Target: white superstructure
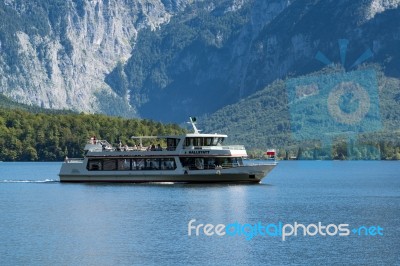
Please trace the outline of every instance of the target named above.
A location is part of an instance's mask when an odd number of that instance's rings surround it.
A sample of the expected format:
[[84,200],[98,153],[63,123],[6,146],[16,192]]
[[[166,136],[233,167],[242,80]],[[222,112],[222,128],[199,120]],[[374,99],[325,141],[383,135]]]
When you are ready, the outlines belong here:
[[[195,132],[179,136],[151,136],[131,137],[139,142],[137,146],[131,147],[120,145],[116,148],[111,146],[107,141],[92,138],[85,147],[85,157],[81,159],[66,159],[61,168],[59,174],[61,182],[188,182],[192,183],[199,182],[260,182],[278,163],[274,160],[264,164],[244,165],[242,160],[248,156],[243,145],[234,145],[224,146],[223,142],[227,136],[222,134],[201,134],[195,125],[195,119],[189,118]],[[149,139],[160,144],[143,147],[142,142]]]

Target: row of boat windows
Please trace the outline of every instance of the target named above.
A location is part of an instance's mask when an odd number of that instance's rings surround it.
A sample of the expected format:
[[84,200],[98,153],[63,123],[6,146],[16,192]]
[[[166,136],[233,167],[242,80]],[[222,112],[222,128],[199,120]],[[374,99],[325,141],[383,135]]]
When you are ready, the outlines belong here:
[[216,157],[217,158],[207,157],[187,157],[185,158],[181,157],[180,160],[183,167],[192,170],[214,169],[223,168],[230,168],[234,167],[241,166],[243,165],[243,161],[241,157],[226,158],[222,158]]
[[224,140],[224,138],[220,137],[187,137],[185,140],[185,146],[214,146],[221,145]]
[[138,159],[134,158],[116,159],[113,158],[109,159],[98,158],[94,159],[88,159],[87,169],[90,171],[115,171],[119,170],[121,171],[144,170],[172,170],[176,169],[176,164],[174,158],[142,158]]
[[[112,158],[97,158],[88,160],[87,169],[90,171],[123,171],[146,170],[174,170],[177,168],[174,157],[168,158],[126,158],[122,159]],[[242,157],[226,158],[188,157],[181,157],[180,160],[182,166],[191,170],[215,169],[220,168],[229,168],[243,165]]]

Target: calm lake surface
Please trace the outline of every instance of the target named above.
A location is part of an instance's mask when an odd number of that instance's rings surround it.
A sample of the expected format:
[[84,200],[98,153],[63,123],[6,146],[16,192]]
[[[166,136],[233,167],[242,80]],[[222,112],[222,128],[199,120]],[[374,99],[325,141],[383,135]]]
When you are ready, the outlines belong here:
[[[306,265],[333,264],[360,265],[400,265],[400,162],[368,161],[283,161],[258,185],[219,184],[215,185],[165,184],[66,184],[58,182],[58,173],[61,163],[12,163],[0,162],[0,265],[186,265],[258,265],[262,264],[279,265],[287,264]],[[318,225],[319,221],[323,227],[330,225],[329,235],[321,236],[310,226],[310,235],[304,236],[300,227],[297,236],[286,236],[285,242],[277,233],[279,225],[312,224]],[[231,229],[230,234],[207,236],[200,226],[198,237],[194,228],[188,236],[188,222],[193,219],[192,227],[201,224],[223,224]],[[334,229],[341,224],[347,224],[350,234],[341,236]],[[254,225],[271,225],[267,234],[254,229]],[[240,230],[234,235],[236,228],[249,224],[239,236]]]

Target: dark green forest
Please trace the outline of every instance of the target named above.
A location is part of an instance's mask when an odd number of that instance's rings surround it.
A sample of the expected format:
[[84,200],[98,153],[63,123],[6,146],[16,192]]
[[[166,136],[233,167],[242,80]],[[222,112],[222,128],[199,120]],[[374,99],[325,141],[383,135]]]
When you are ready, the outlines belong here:
[[[321,159],[362,160],[369,159],[400,160],[400,79],[386,77],[377,65],[366,65],[356,71],[346,72],[339,66],[328,67],[314,73],[296,78],[288,78],[284,80],[278,80],[264,89],[235,104],[229,105],[214,113],[199,118],[200,123],[199,127],[206,132],[214,132],[225,133],[229,134],[228,143],[240,143],[245,144],[249,154],[253,157],[262,157],[267,148],[274,148],[278,150],[278,156],[283,159],[295,158],[300,159]],[[334,120],[327,109],[327,95],[336,84],[348,81],[358,81],[368,92],[371,99],[370,112],[360,121],[351,126],[346,126]],[[289,99],[292,89],[299,85],[311,89],[303,84],[324,83],[327,89],[319,89],[319,93],[314,95],[312,93],[300,101]],[[375,74],[374,80],[377,84],[368,84],[372,70]],[[342,109],[357,108],[357,105],[347,105],[343,103]]]
[[[399,79],[386,77],[378,67],[371,65],[356,72],[340,72],[340,68],[327,68],[307,76],[291,79],[279,80],[257,93],[232,105],[227,106],[212,115],[199,117],[199,128],[208,133],[225,133],[229,135],[226,144],[245,144],[251,157],[260,158],[268,148],[276,148],[280,159],[329,159],[352,160],[363,159],[400,160],[400,93],[398,89],[400,84]],[[59,161],[67,156],[71,158],[82,156],[84,146],[90,137],[95,136],[99,139],[105,139],[115,146],[120,140],[123,144],[134,145],[130,136],[151,135],[179,134],[186,131],[177,125],[171,124],[166,125],[149,120],[127,119],[102,115],[80,114],[65,110],[53,110],[16,103],[4,96],[0,95],[0,161]],[[354,80],[357,73],[363,86],[367,88],[369,79],[359,74],[366,73],[369,77],[372,69],[376,73],[377,89],[369,91],[371,99],[375,91],[379,101],[379,112],[372,112],[366,115],[365,119],[355,128],[338,127],[327,111],[323,100],[328,96],[321,94],[317,97],[311,95],[306,97],[306,101],[294,104],[298,109],[295,113],[291,108],[292,100],[288,99],[291,84],[301,85],[305,82],[312,81],[320,82],[322,76],[325,83],[341,81],[338,77]],[[346,134],[353,129],[355,134]]]
[[99,139],[104,139],[113,144],[121,142],[125,144],[134,145],[130,137],[134,135],[154,135],[177,134],[185,132],[179,126],[171,124],[165,125],[150,120],[126,119],[101,115],[67,113],[63,111],[30,112],[20,109],[12,109],[0,107],[0,161],[58,161],[63,160],[66,156],[70,158],[83,157],[83,148],[90,137],[95,136]]
[[[90,137],[95,136],[99,139],[105,139],[115,145],[120,142],[130,145],[136,144],[130,139],[131,136],[180,134],[186,131],[175,124],[164,125],[150,120],[126,119],[96,114],[80,114],[59,110],[50,110],[16,104],[3,99],[1,104],[9,107],[0,107],[0,161],[62,161],[66,156],[71,158],[83,156],[83,148]],[[241,135],[229,135],[228,142],[245,144],[251,157],[261,157],[267,148],[273,147],[278,149],[278,156],[282,159],[290,159],[294,157],[301,159],[369,159],[400,160],[400,132],[395,130],[369,133],[360,135],[357,140],[349,140],[339,136],[333,140],[331,147],[324,147],[319,141],[301,141],[295,140],[291,137],[289,124],[280,119],[287,117],[284,105],[279,108],[279,97],[274,101],[270,100],[271,108],[266,108],[264,112],[272,112],[276,116],[276,121],[270,120],[268,125],[261,117],[252,115],[254,119],[250,121],[254,128],[250,131],[242,131],[248,126],[243,119],[248,112],[255,112],[254,108],[262,108],[257,103],[252,107],[243,107],[240,117],[235,119],[236,128],[242,128]],[[269,132],[253,130],[263,124],[267,126]],[[386,127],[396,127],[391,121],[387,121]],[[221,118],[218,122],[222,123],[228,120]],[[263,139],[267,139],[270,144],[266,144]],[[277,82],[275,86],[283,83]],[[238,114],[238,112],[228,109]]]

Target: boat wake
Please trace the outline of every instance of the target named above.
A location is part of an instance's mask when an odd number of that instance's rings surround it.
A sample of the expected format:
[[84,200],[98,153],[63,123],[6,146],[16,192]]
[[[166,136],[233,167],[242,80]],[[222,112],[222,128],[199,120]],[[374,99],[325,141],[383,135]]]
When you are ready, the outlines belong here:
[[53,179],[46,179],[44,180],[0,180],[0,183],[54,183],[59,182],[59,180]]

